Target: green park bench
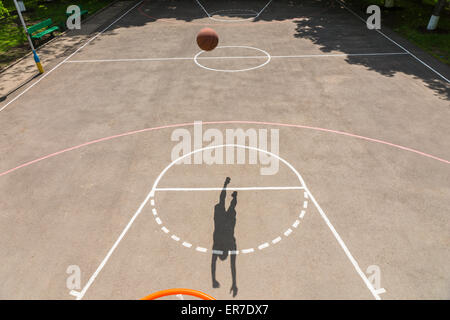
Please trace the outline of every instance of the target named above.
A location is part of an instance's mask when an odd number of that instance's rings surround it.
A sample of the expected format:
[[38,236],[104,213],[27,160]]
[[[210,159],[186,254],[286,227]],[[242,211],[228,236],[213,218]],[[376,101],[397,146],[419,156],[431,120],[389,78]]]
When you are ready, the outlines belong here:
[[27,28],[28,33],[33,40],[41,40],[43,36],[47,35],[48,34],[52,34],[60,29],[58,26],[51,26],[53,23],[51,18],[50,18],[43,21]]

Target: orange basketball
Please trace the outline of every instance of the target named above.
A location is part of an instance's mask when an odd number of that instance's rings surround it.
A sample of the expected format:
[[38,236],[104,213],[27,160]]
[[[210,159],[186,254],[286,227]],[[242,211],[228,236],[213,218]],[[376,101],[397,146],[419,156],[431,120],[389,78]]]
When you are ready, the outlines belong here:
[[210,51],[214,49],[218,44],[219,38],[218,40],[218,35],[213,29],[209,28],[205,28],[201,29],[197,36],[197,43],[200,48],[205,51]]

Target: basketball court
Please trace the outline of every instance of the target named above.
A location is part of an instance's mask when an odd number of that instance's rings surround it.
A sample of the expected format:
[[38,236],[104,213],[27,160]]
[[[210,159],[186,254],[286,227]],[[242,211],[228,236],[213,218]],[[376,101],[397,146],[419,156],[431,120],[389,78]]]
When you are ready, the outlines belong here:
[[[449,249],[450,167],[450,70],[387,30],[368,30],[364,19],[337,1],[228,1],[131,1],[129,8],[49,72],[0,103],[0,215],[1,299],[138,299],[157,291],[172,288],[192,288],[219,299],[232,299],[231,256],[236,262],[237,299],[450,299]],[[212,288],[211,265],[213,250],[214,214],[226,177],[230,177],[224,206],[229,207],[233,191],[237,192],[235,237],[236,245],[224,261],[218,259],[216,269],[219,288]],[[203,27],[213,28],[220,36],[219,46],[211,52],[200,51],[194,37]],[[176,133],[190,134],[190,152],[175,158],[173,154]],[[229,141],[227,134],[239,131],[256,132],[257,146]],[[70,289],[66,286],[69,266],[78,266],[81,272],[81,288]],[[226,160],[231,152],[235,157],[228,163],[205,163],[206,154],[219,154]],[[212,146],[207,133],[223,134],[222,142]],[[238,152],[257,161],[237,163]],[[373,270],[379,270],[379,287],[373,283]]]

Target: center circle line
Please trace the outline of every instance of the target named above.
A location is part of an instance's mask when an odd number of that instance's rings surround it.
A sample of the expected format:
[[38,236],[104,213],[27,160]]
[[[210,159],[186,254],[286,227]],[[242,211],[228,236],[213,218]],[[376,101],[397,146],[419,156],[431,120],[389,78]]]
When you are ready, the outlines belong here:
[[[258,12],[255,11],[251,9],[222,9],[224,10],[219,10],[209,13],[208,14],[208,18],[215,21],[231,23],[235,23],[246,22],[250,20],[254,19],[258,17]],[[226,19],[222,18],[218,18],[212,17],[216,14],[222,12],[233,12],[233,11],[237,12],[241,11],[241,12],[245,11],[246,12],[251,12],[253,16],[246,18],[241,18],[240,20]]]
[[[198,66],[207,70],[221,72],[239,72],[248,71],[260,68],[264,66],[270,62],[272,57],[269,53],[264,50],[257,48],[249,46],[219,46],[215,49],[232,48],[242,48],[247,49],[256,50],[263,53],[266,57],[267,60],[263,63],[257,66],[249,68],[239,69],[218,69],[207,67],[201,64],[198,60],[201,59],[206,59],[199,56],[207,51],[203,50],[197,53],[194,58],[194,61]],[[213,59],[215,57],[205,57]],[[257,56],[258,58],[261,56]]]

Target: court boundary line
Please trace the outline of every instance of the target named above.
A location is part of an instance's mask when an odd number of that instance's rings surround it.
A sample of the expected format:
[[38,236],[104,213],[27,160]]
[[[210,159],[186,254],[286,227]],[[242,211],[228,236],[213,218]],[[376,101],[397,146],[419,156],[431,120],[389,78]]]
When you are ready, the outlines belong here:
[[[305,188],[303,187],[297,186],[265,187],[231,187],[227,186],[227,190],[243,191],[258,190],[302,190]],[[171,187],[159,187],[161,188],[156,188],[155,191],[160,191],[158,192],[165,191],[200,191],[219,191],[223,189],[224,188],[208,187],[181,187],[177,188]]]
[[93,36],[89,39],[83,45],[77,49],[75,51],[60,62],[54,67],[50,70],[46,72],[35,82],[29,86],[2,107],[0,108],[0,112],[2,111],[19,98],[44,79],[55,70],[62,65],[81,50],[85,47],[95,39],[102,34],[128,14],[130,12],[142,3],[145,0],[141,0],[135,4],[100,32]]
[[[111,59],[98,59],[76,60],[69,60],[65,63],[91,63],[114,62],[129,62],[152,61],[165,61],[180,60],[184,60],[188,61],[197,59],[198,60],[242,59],[267,59],[267,56],[263,55],[257,56],[228,56],[206,57],[179,57],[157,58],[133,58]],[[365,53],[343,54],[317,54],[295,55],[270,55],[271,58],[283,59],[296,58],[312,58],[335,57],[344,57],[359,56],[363,57],[382,56],[409,55],[407,52],[388,52],[386,53]],[[239,47],[237,46],[231,46],[234,47]]]
[[273,0],[271,0],[262,8],[264,9],[260,10],[255,18],[258,18],[267,7],[271,4]]
[[[377,29],[374,30],[377,32],[388,40],[396,45],[401,49],[405,51],[408,54],[437,75],[448,83],[450,83],[450,80],[448,79],[432,67],[423,61],[404,47],[391,38],[381,31]],[[334,0],[337,2],[342,5],[345,9],[360,20],[366,23],[366,20],[360,16],[352,10],[346,6],[343,2],[339,0]]]
[[[234,144],[222,144],[224,145],[213,146],[197,149],[173,161],[162,170],[154,182],[152,188],[119,236],[113,245],[83,288],[78,294],[76,298],[78,300],[82,299],[101,271],[136,219],[141,213],[143,209],[149,201],[149,200],[154,198],[157,185],[166,172],[178,161],[195,153],[198,152],[221,147],[225,148],[230,147],[241,147],[250,150],[262,151],[257,148],[244,145]],[[322,217],[349,260],[365,284],[376,300],[381,300],[381,298],[373,286],[368,279],[366,275],[360,268],[357,262],[332,224],[309,190],[302,177],[298,171],[286,160],[275,154],[264,149],[265,153],[275,157],[281,161],[293,171],[296,175],[308,196],[313,202]],[[265,242],[257,248],[261,250],[269,246],[269,242]],[[183,242],[184,247],[192,248],[192,243]],[[165,234],[170,232],[166,229]],[[289,236],[290,231],[286,236]]]
[[315,198],[309,190],[305,184],[306,191],[309,197],[315,206],[321,216],[331,231],[337,241],[358,273],[376,300],[381,300],[380,295],[370,282],[367,277],[367,276],[361,269],[346,245],[336,230],[327,216],[318,203]]
[[209,13],[203,6],[199,1],[200,0],[195,0],[197,3],[202,9],[206,14],[208,17],[211,17]]

